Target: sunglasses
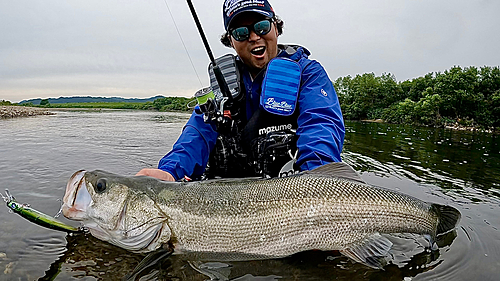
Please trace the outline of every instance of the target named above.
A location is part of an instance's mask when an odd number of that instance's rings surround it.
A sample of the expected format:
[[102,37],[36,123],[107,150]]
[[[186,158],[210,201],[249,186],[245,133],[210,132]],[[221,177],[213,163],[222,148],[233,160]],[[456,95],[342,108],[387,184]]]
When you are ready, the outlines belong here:
[[242,26],[235,28],[231,28],[230,27],[229,32],[233,38],[237,41],[243,41],[247,40],[250,36],[250,32],[253,31],[259,36],[262,36],[267,34],[270,32],[273,20],[271,19],[265,19],[248,26]]

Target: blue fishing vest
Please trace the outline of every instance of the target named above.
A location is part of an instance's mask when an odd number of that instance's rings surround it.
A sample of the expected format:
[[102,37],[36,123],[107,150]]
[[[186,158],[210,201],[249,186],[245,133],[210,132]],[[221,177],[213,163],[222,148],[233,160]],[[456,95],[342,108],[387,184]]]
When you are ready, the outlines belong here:
[[[286,175],[294,172],[289,169],[283,172],[282,168],[293,160],[296,154],[296,141],[297,119],[299,114],[298,105],[298,98],[300,85],[301,69],[300,65],[296,62],[286,58],[275,58],[268,63],[261,87],[260,102],[259,107],[247,121],[246,113],[247,103],[245,87],[242,81],[237,81],[238,86],[233,86],[241,91],[235,95],[235,101],[232,111],[236,116],[234,121],[236,128],[229,134],[220,134],[210,156],[205,175],[210,178],[217,177],[244,177],[255,176],[274,177]],[[239,75],[231,75],[231,83],[239,79]],[[242,67],[241,62],[237,62],[238,68]],[[226,70],[227,74],[234,72]]]

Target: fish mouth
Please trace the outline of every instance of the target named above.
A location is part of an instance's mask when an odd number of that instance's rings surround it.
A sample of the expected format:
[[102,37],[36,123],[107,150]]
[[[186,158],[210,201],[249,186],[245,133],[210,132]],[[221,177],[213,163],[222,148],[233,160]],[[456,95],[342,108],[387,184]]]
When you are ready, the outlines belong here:
[[92,202],[92,199],[87,189],[85,178],[86,170],[81,170],[74,173],[69,180],[66,187],[66,191],[63,200],[62,212],[65,217],[72,220],[84,220],[87,216],[87,210],[89,206]]

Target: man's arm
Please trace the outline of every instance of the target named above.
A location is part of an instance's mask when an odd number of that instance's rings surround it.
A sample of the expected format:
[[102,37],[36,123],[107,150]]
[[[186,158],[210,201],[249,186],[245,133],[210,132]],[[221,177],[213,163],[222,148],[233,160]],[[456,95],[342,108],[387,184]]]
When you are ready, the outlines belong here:
[[330,162],[341,162],[340,154],[342,150],[345,132],[343,119],[338,98],[332,83],[323,67],[317,61],[312,61],[303,71],[299,99],[299,111],[297,137],[298,135],[297,146],[299,153],[297,163],[301,170],[310,170]]
[[158,169],[169,174],[167,175],[155,169],[152,171],[144,171],[149,176],[167,178],[170,176],[175,180],[179,180],[185,176],[202,176],[209,158],[210,153],[215,144],[218,135],[213,126],[203,121],[203,115],[195,113],[194,111],[184,128],[183,131],[170,152],[161,159],[158,165]]
[[136,176],[147,176],[156,178],[161,180],[168,181],[175,181],[175,178],[169,173],[165,171],[158,169],[148,168],[144,168],[137,173]]

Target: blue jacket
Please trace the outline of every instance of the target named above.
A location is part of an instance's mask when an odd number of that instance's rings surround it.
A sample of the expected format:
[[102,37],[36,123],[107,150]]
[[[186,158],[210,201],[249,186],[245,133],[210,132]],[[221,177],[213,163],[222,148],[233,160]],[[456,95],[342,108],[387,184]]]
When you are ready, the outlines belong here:
[[[296,133],[298,137],[297,144],[298,153],[297,164],[301,171],[310,170],[330,162],[341,162],[340,154],[342,150],[345,131],[343,119],[337,95],[332,83],[323,67],[316,61],[308,59],[310,52],[303,47],[279,45],[280,52],[277,57],[286,57],[298,62],[302,66],[301,82],[298,100],[299,116],[297,122],[298,128]],[[204,123],[203,115],[193,112],[182,132],[171,151],[160,160],[158,168],[168,172],[177,180],[187,176],[199,176],[203,174],[209,158],[210,153],[216,142],[218,134],[215,130],[215,125]],[[241,76],[246,89],[246,103],[247,121],[260,106],[261,85],[266,71],[262,71],[252,82],[248,71],[242,71]]]

